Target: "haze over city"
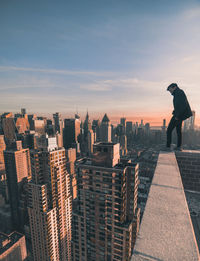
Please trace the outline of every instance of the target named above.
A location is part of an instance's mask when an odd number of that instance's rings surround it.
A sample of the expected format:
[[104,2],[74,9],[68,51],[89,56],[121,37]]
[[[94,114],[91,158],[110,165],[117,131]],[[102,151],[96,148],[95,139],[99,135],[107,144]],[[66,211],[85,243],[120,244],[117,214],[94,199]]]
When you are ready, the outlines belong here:
[[169,118],[172,110],[172,97],[165,91],[168,84],[175,81],[186,92],[192,107],[196,112],[197,120],[200,113],[199,97],[200,67],[200,52],[199,48],[200,36],[199,32],[200,24],[200,1],[111,1],[60,1],[56,3],[52,1],[22,1],[12,2],[3,0],[0,4],[0,30],[1,34],[0,47],[0,82],[1,102],[0,111],[18,111],[21,107],[25,107],[31,112],[51,113],[55,111],[72,114],[77,111],[84,116],[87,110],[97,116],[108,112],[111,118],[126,116],[132,118],[136,117],[146,119],[157,126],[164,118]]
[[76,0],[72,1],[34,0],[0,0],[0,7],[0,207],[0,261],[118,261],[175,260],[200,261],[200,87],[200,0]]

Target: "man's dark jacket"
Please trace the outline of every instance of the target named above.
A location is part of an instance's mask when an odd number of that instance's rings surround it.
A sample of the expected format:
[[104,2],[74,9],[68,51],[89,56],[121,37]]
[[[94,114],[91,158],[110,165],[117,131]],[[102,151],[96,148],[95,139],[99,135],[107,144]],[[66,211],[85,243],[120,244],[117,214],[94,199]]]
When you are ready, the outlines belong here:
[[174,96],[173,102],[174,106],[174,108],[173,115],[177,118],[181,120],[184,120],[192,116],[192,112],[189,103],[185,94],[184,91],[177,87],[174,91],[172,95]]

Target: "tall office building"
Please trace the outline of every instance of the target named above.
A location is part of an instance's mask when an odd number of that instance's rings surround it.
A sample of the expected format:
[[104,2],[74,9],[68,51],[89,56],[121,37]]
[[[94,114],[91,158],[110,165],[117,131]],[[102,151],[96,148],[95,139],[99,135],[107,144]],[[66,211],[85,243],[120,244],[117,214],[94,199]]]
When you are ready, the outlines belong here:
[[71,261],[71,226],[72,204],[72,197],[70,191],[70,178],[66,168],[66,163],[65,148],[59,149],[50,147],[48,151],[47,149],[31,151],[31,159],[32,179],[29,183],[29,202],[28,206],[29,220],[31,232],[32,245],[34,261],[56,260]]
[[62,121],[61,116],[59,112],[55,112],[57,113],[53,114],[54,123],[56,136],[57,140],[57,143],[59,148],[63,147],[63,119]]
[[144,125],[143,119],[141,119],[141,122],[139,126],[141,129],[142,127],[143,129]]
[[63,138],[64,147],[67,149],[72,147],[76,147],[76,144],[79,143],[80,128],[80,124],[81,124],[80,120],[76,118],[71,118],[73,119],[65,119],[64,121]]
[[66,149],[67,163],[67,168],[69,175],[70,173],[71,187],[71,194],[73,198],[73,200],[77,198],[77,179],[75,169],[76,154],[76,150],[75,148],[71,148],[67,150]]
[[30,115],[28,115],[28,119],[30,127],[30,130],[35,130],[34,124],[34,120],[38,119],[36,118],[38,117],[34,114]]
[[126,133],[127,137],[128,135],[132,135],[133,131],[133,125],[132,121],[127,121],[126,124]]
[[4,154],[4,150],[6,150],[6,145],[4,139],[4,135],[0,135],[0,193],[3,197],[6,202],[8,202],[8,191],[6,175],[5,167]]
[[61,114],[59,112],[55,112],[57,113],[53,114],[54,124],[55,128],[55,132],[57,132],[62,133],[63,129],[63,122],[61,118]]
[[99,142],[100,140],[100,121],[98,120],[93,120],[92,124],[92,128],[94,135],[94,142]]
[[105,114],[102,120],[100,127],[100,138],[101,142],[111,142],[111,127],[109,118],[108,118],[107,114]]
[[26,190],[26,186],[27,182],[31,179],[31,171],[30,158],[29,149],[22,149],[22,141],[16,141],[16,147],[12,149],[8,149],[4,151],[5,165],[7,179],[9,195],[9,199],[11,210],[13,225],[14,229],[19,230],[23,230],[24,226],[27,221],[27,217],[26,196],[25,198]]
[[1,124],[5,140],[7,146],[11,146],[16,140],[17,129],[15,125],[14,119],[12,113],[4,113],[1,117]]
[[194,130],[195,126],[195,111],[192,111],[192,116],[184,121],[184,131],[193,130]]
[[88,147],[87,145],[88,152],[87,150],[88,155],[91,155],[93,152],[94,136],[94,134],[92,129],[90,130],[88,130],[87,143]]
[[84,133],[85,137],[87,137],[87,133],[89,129],[90,131],[92,128],[91,122],[90,121],[88,112],[87,112],[85,120],[83,125]]
[[53,124],[51,119],[47,119],[46,129],[45,132],[50,136],[54,136],[55,134],[55,128]]
[[0,135],[0,165],[4,165],[5,164],[4,160],[4,156],[3,152],[6,148],[6,145],[4,139],[4,135]]
[[131,148],[133,143],[133,125],[132,121],[127,121],[126,124],[126,131],[127,143],[127,147]]
[[167,129],[166,124],[166,119],[163,119],[163,123],[161,133],[161,141],[163,145],[166,141],[166,127]]
[[23,134],[30,129],[30,128],[29,124],[28,119],[22,118],[17,118],[15,123],[17,130],[19,134]]
[[126,132],[126,118],[122,118],[120,119],[120,123],[122,126],[122,134],[124,135]]
[[45,131],[46,125],[46,120],[38,117],[37,119],[33,119],[35,133],[36,132],[39,134],[43,135],[47,132]]
[[21,113],[23,117],[26,115],[26,109],[25,108],[21,108]]
[[91,155],[93,151],[94,137],[95,137],[94,133],[92,129],[92,126],[90,121],[88,112],[87,112],[85,120],[83,124],[83,132],[81,136],[81,151],[82,155],[87,156]]
[[126,156],[127,152],[127,136],[126,135],[122,135],[121,137],[120,135],[120,152],[121,156]]
[[119,149],[119,144],[109,143],[98,143],[94,145],[94,151],[93,158],[87,158],[77,161],[76,170],[78,181],[78,198],[77,207],[73,210],[73,261],[100,260],[112,261],[122,260],[130,260],[139,226],[139,211],[137,207],[138,171],[138,165],[128,161],[120,162]]
[[165,131],[166,131],[166,119],[163,119],[163,123],[162,130]]

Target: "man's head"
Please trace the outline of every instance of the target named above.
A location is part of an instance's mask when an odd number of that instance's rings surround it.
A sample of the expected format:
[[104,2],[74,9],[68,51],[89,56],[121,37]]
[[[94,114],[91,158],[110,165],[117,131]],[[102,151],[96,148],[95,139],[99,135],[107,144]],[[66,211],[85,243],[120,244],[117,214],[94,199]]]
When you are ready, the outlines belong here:
[[168,86],[167,91],[169,91],[172,95],[174,91],[177,87],[178,87],[176,83],[173,83]]

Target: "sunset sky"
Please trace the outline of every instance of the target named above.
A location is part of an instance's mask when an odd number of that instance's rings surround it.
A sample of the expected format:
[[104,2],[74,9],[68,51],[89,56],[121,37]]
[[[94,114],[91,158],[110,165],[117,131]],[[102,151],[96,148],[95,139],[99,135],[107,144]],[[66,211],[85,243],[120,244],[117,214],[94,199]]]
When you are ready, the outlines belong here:
[[125,116],[130,119],[134,120],[142,118],[155,124],[170,116],[172,109],[172,96],[165,90],[171,82],[176,82],[186,93],[192,109],[196,111],[197,121],[199,124],[200,105],[200,1],[194,0],[122,0],[76,0],[72,1],[30,0],[20,1],[0,0],[0,112],[8,111],[17,112],[23,106],[30,112],[52,113],[58,111],[65,115],[72,115],[77,111],[84,116],[87,110],[93,117],[101,117],[106,111],[111,118]]

